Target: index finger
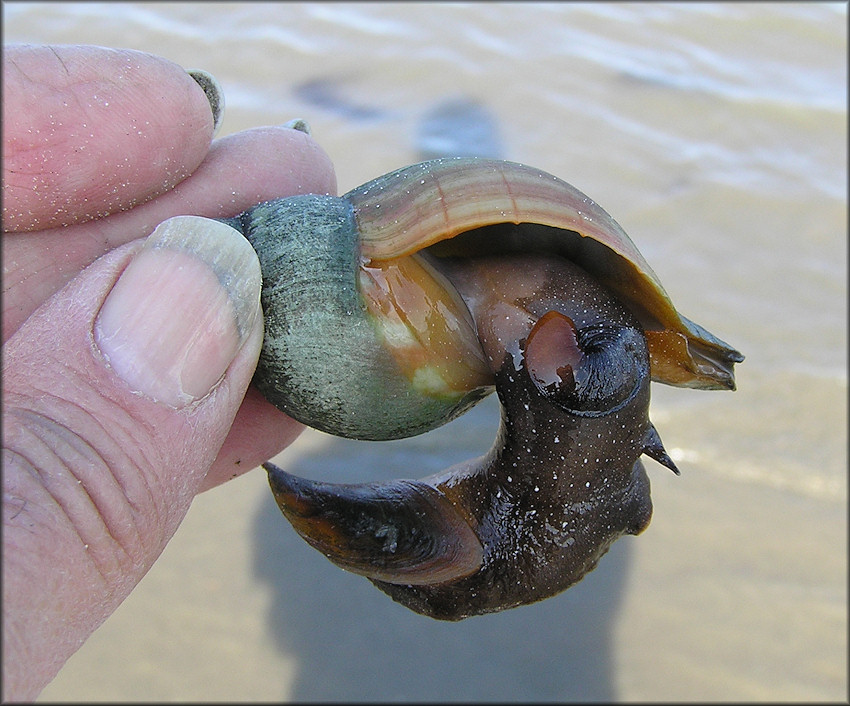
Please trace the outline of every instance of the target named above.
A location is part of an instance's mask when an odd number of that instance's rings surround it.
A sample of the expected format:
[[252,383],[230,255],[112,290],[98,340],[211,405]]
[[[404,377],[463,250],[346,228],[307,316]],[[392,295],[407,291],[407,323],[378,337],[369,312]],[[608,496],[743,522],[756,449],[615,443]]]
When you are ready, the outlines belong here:
[[19,45],[4,48],[3,85],[3,231],[26,231],[76,223],[130,208],[170,189],[193,172],[206,155],[213,135],[214,119],[210,102],[201,86],[178,64],[143,52],[88,46]]

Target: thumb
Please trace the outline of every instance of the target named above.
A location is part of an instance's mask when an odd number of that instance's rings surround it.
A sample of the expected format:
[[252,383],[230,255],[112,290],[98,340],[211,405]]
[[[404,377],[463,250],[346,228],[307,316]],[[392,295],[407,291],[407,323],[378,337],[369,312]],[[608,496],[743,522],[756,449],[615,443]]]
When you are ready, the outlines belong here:
[[257,256],[242,235],[220,222],[186,215],[163,222],[146,241],[129,244],[99,259],[35,312],[3,348],[4,548],[4,698],[33,697],[98,625],[119,605],[149,568],[179,525],[227,434],[254,371],[262,342],[261,277]]

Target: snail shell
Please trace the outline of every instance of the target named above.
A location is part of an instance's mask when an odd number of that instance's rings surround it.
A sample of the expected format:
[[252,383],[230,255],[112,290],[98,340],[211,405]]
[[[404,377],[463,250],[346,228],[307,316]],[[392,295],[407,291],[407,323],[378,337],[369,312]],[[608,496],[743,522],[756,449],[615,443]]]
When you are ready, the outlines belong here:
[[426,255],[475,257],[479,253],[544,252],[571,259],[614,293],[637,316],[648,337],[653,379],[673,385],[710,389],[734,389],[733,364],[743,359],[738,352],[677,312],[653,271],[620,226],[593,201],[561,179],[524,165],[496,160],[464,158],[432,160],[392,172],[338,197],[307,195],[265,202],[228,221],[248,238],[258,252],[264,276],[262,300],[267,332],[254,383],[273,404],[303,423],[333,434],[360,439],[384,440],[411,436],[435,428],[461,414],[493,390],[493,376],[484,358],[467,305]]
[[338,565],[364,575],[399,602],[432,618],[455,620],[535,601],[562,591],[592,569],[618,536],[642,532],[652,515],[649,484],[639,457],[646,454],[677,472],[648,416],[650,380],[703,389],[735,389],[733,367],[742,354],[678,313],[654,273],[619,225],[593,201],[561,179],[521,164],[471,158],[434,160],[395,171],[338,197],[307,195],[263,203],[230,221],[258,250],[264,279],[262,298],[267,333],[254,382],[269,400],[296,419],[333,434],[364,439],[392,439],[421,433],[453,419],[496,388],[502,407],[501,429],[489,454],[425,479],[372,484],[326,484],[297,478],[270,464],[264,464],[278,505],[301,536]]

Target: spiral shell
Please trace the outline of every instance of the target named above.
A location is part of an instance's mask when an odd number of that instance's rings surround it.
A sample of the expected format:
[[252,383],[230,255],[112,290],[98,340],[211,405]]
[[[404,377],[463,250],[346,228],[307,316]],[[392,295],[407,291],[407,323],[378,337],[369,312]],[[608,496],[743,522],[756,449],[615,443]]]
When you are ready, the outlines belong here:
[[572,260],[609,289],[636,315],[647,335],[653,380],[675,385],[708,389],[734,389],[733,363],[743,359],[738,352],[677,312],[654,272],[621,227],[595,202],[559,178],[522,164],[477,158],[437,159],[390,172],[339,197],[313,195],[299,196],[263,203],[230,221],[255,245],[264,274],[263,305],[266,318],[266,336],[255,382],[268,399],[296,419],[333,434],[364,439],[392,439],[422,433],[458,416],[493,390],[493,378],[465,303],[435,265],[441,258],[503,253],[549,253]]

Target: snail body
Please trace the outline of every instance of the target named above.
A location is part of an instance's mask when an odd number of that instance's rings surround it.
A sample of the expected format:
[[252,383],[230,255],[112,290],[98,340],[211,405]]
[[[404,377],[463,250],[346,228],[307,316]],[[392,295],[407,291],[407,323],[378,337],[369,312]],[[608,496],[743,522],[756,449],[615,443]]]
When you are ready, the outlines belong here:
[[274,405],[306,424],[340,436],[380,440],[416,435],[455,418],[495,389],[502,405],[501,429],[490,453],[425,479],[372,484],[330,484],[306,481],[266,463],[272,490],[284,514],[304,539],[343,568],[365,575],[396,600],[430,617],[452,620],[532,602],[563,590],[588,572],[618,536],[642,532],[652,515],[649,484],[639,457],[644,453],[676,471],[648,417],[650,380],[703,389],[734,389],[733,364],[744,359],[738,352],[680,314],[633,243],[609,215],[580,191],[551,175],[514,163],[471,158],[434,160],[393,172],[338,197],[308,195],[262,203],[230,221],[258,251],[264,280],[262,298],[266,331],[255,383]]

